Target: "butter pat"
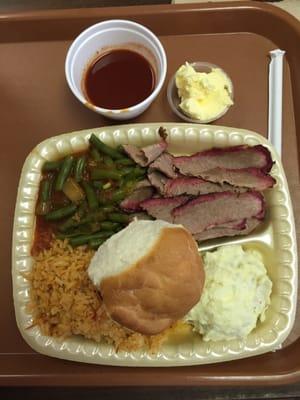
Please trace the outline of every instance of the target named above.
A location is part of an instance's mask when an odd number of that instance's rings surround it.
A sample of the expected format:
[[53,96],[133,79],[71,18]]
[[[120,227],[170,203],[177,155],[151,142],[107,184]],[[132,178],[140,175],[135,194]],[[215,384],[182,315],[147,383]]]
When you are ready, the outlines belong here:
[[270,302],[270,298],[272,287],[272,283],[268,276],[260,253],[254,250],[245,250],[239,245],[231,245],[229,246],[224,246],[213,252],[208,252],[204,255],[205,283],[204,289],[199,303],[189,312],[185,319],[193,325],[195,330],[201,333],[204,341],[212,341],[238,339],[244,338],[256,327],[258,320],[264,321],[265,317],[265,312]]
[[212,120],[221,115],[233,102],[231,95],[232,89],[232,85],[230,80],[224,72],[219,68],[212,68],[210,72],[197,72],[191,64],[186,63],[177,70],[175,77],[175,83],[178,90],[178,95],[181,101],[179,105],[180,109],[189,117],[203,121]]

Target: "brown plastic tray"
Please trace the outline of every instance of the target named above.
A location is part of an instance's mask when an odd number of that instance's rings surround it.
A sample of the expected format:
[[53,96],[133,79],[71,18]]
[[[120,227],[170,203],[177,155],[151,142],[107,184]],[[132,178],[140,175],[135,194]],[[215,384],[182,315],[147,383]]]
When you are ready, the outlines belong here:
[[[1,89],[0,106],[1,136],[0,150],[1,216],[0,322],[1,326],[0,355],[0,386],[136,386],[271,385],[295,382],[300,379],[300,323],[296,320],[296,324],[283,349],[276,352],[238,361],[212,365],[174,368],[127,368],[94,366],[49,358],[36,353],[26,345],[17,329],[13,307],[11,280],[11,238],[14,208],[19,175],[26,156],[42,140],[60,133],[112,124],[82,106],[73,96],[66,85],[64,74],[64,58],[72,39],[81,31],[93,23],[110,18],[128,18],[144,24],[158,34],[165,47],[168,59],[168,77],[172,75],[178,66],[186,60],[205,60],[221,66],[233,79],[235,94],[235,105],[217,124],[254,130],[266,136],[267,128],[268,51],[278,47],[287,51],[287,60],[284,67],[284,81],[283,162],[289,183],[298,231],[300,227],[299,151],[297,133],[300,129],[300,114],[293,111],[300,108],[300,25],[294,18],[274,7],[254,2],[238,3],[166,6],[150,6],[119,8],[48,11],[0,15],[0,85]],[[150,109],[132,122],[154,122],[179,121],[171,111],[166,100],[166,84],[160,95]]]

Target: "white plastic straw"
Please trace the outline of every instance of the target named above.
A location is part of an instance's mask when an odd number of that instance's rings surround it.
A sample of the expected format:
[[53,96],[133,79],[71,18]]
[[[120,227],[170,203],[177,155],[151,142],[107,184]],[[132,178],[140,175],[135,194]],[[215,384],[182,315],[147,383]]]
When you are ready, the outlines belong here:
[[271,61],[269,67],[269,99],[268,122],[268,138],[278,153],[281,158],[282,151],[282,102],[283,80],[283,59],[285,52],[279,49],[277,49],[270,52]]

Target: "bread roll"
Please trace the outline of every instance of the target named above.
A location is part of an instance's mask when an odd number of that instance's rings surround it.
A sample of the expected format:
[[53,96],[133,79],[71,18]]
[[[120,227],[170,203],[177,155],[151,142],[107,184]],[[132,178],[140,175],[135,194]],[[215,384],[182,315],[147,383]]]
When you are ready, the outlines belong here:
[[204,283],[204,271],[201,257],[198,252],[197,245],[191,234],[181,226],[169,224],[164,221],[135,221],[126,228],[111,238],[99,248],[92,261],[88,271],[90,277],[101,293],[104,304],[111,318],[128,329],[147,335],[157,334],[170,326],[174,322],[186,315],[189,310],[199,301]]

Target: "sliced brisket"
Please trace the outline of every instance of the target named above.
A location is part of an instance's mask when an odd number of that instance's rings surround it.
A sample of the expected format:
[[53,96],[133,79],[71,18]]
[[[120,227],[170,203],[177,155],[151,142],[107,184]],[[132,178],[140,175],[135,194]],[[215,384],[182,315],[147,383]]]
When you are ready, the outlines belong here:
[[265,209],[265,204],[263,195],[261,193],[254,191],[250,191],[243,193],[225,192],[202,195],[195,199],[190,201],[185,204],[180,206],[173,210],[172,214],[174,223],[184,225],[192,234],[201,232],[213,226],[223,224],[231,221],[252,218],[262,219],[264,217]]
[[161,126],[158,130],[158,133],[161,139],[160,142],[156,143],[140,148],[135,146],[131,144],[123,144],[123,148],[128,155],[138,164],[142,167],[146,167],[148,165],[158,157],[166,150],[168,145],[166,141],[168,135],[166,130]]
[[151,184],[157,189],[159,193],[163,195],[165,191],[165,186],[169,179],[163,174],[160,172],[155,170],[149,173],[148,174],[148,178]]
[[230,169],[221,168],[218,167],[211,170],[201,173],[201,177],[206,180],[217,183],[227,183],[234,186],[241,187],[245,187],[260,191],[273,187],[276,181],[273,177],[257,168]]
[[149,171],[156,170],[160,171],[168,177],[171,178],[175,178],[179,175],[175,172],[175,166],[174,168],[173,161],[174,157],[171,154],[167,153],[162,153],[156,160],[149,165]]
[[197,153],[191,156],[187,156],[175,157],[173,161],[174,164],[181,174],[192,176],[200,176],[205,171],[211,170],[215,168],[238,169],[248,168],[251,167],[258,168],[265,172],[269,172],[273,164],[270,152],[267,148],[261,145],[257,145],[252,147],[245,145],[235,146],[225,148],[215,148]]
[[201,194],[205,194],[217,192],[231,191],[238,190],[238,189],[226,183],[222,184],[210,182],[200,178],[190,177],[182,177],[174,179],[170,179],[166,182],[164,186],[164,190],[163,194],[167,197],[177,196],[183,194],[192,195],[196,196]]
[[210,193],[228,191],[239,191],[239,189],[232,186],[228,184],[220,184],[206,181],[200,178],[192,177],[184,177],[184,176],[174,179],[169,179],[163,174],[157,171],[150,172],[148,175],[149,180],[153,186],[157,189],[162,196],[167,197],[172,197],[181,195],[185,194],[195,196],[202,194],[206,194]]
[[241,230],[246,228],[247,219],[242,219],[240,220],[236,220],[230,221],[217,225],[213,225],[207,228],[207,229],[218,228],[227,228],[237,230]]
[[163,153],[166,149],[167,147],[167,143],[163,140],[158,143],[140,148],[130,144],[123,145],[123,148],[128,155],[138,164],[143,167],[147,166]]
[[247,219],[241,228],[238,223],[235,227],[234,225],[235,221],[232,221],[233,227],[227,227],[223,225],[213,227],[202,232],[193,235],[196,241],[200,242],[203,241],[215,238],[230,236],[246,235],[252,232],[261,222],[260,220],[255,218]]
[[135,212],[130,214],[131,221],[136,220],[151,220],[153,219],[150,215],[145,212],[141,211],[142,212]]
[[147,179],[143,179],[139,181],[138,181],[135,186],[135,189],[138,189],[146,187],[150,187],[152,186],[151,182]]
[[143,201],[140,205],[141,208],[146,211],[150,215],[157,219],[161,219],[172,223],[173,221],[172,210],[188,201],[189,197],[187,196],[180,196],[172,198],[154,198],[147,200]]

